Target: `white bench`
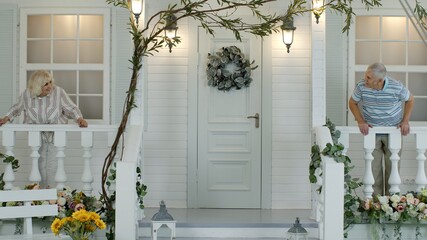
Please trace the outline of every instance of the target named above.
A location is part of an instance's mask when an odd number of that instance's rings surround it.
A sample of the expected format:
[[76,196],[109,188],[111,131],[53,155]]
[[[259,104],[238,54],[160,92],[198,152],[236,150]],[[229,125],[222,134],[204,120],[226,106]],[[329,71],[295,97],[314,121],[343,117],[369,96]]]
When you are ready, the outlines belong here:
[[39,234],[37,235],[33,234],[32,217],[54,216],[58,215],[58,208],[57,204],[47,205],[30,205],[34,201],[57,200],[57,189],[41,189],[39,190],[12,190],[0,191],[0,202],[24,202],[24,206],[12,206],[0,207],[0,219],[24,218],[24,235],[0,236],[0,239],[6,239],[10,240],[15,239],[33,239],[31,240],[41,239],[45,240],[50,239],[60,239],[52,234]]

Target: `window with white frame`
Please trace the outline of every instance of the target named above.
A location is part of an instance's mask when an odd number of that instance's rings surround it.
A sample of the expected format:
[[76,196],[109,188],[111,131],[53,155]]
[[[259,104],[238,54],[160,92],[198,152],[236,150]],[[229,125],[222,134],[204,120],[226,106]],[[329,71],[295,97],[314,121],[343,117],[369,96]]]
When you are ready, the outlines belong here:
[[57,85],[65,89],[70,97],[80,108],[84,117],[94,123],[109,123],[109,68],[110,34],[109,27],[110,19],[109,9],[21,9],[20,54],[20,91],[24,91],[27,82],[33,72],[40,69],[51,71]]
[[402,82],[411,92],[414,96],[415,104],[410,121],[427,121],[427,111],[424,110],[427,103],[427,47],[424,43],[407,16],[357,16],[356,21],[353,42],[354,51],[350,60],[350,82],[349,89],[350,95],[355,84],[364,77],[364,73],[368,65],[375,62],[381,62],[385,64],[387,68],[389,76]]

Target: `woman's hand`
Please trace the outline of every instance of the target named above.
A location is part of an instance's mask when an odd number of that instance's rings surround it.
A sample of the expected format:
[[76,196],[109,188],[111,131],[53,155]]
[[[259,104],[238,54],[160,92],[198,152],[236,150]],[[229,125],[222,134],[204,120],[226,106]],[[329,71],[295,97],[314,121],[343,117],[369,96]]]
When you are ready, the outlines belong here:
[[1,126],[6,123],[10,120],[9,117],[5,116],[4,118],[0,119],[0,126]]
[[88,125],[87,121],[85,119],[81,118],[80,117],[77,121],[77,122],[80,128],[81,127],[87,127]]

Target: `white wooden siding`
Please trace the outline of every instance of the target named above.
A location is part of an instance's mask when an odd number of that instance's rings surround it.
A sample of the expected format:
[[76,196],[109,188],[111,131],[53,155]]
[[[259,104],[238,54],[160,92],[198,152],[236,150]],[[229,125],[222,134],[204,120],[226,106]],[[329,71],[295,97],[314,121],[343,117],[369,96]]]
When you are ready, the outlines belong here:
[[1,82],[2,86],[0,89],[0,116],[2,117],[8,110],[12,104],[15,98],[14,91],[10,91],[15,88],[14,87],[16,80],[16,50],[16,42],[17,10],[16,5],[7,4],[5,5],[0,5],[0,62]]
[[325,11],[327,24],[326,27],[326,70],[326,116],[338,125],[346,125],[346,112],[348,99],[346,94],[347,90],[347,50],[346,46],[348,37],[346,33],[342,33],[342,29],[344,21],[342,16],[337,14]]
[[[272,37],[272,64],[271,68],[272,76],[272,173],[272,209],[309,209],[311,202],[311,192],[308,180],[308,166],[310,158],[310,154],[311,136],[310,132],[311,118],[311,52],[310,35],[310,17],[295,17],[294,22],[296,28],[294,42],[291,47],[289,55],[286,51],[283,42],[282,44],[281,34],[277,34]],[[264,66],[268,72],[269,66]]]
[[[146,130],[144,133],[144,179],[145,183],[148,187],[148,193],[144,201],[145,206],[152,207],[158,207],[161,200],[165,201],[168,207],[175,208],[187,208],[187,138],[188,90],[188,59],[189,51],[196,51],[196,48],[189,49],[188,42],[188,23],[185,19],[178,22],[178,30],[177,35],[181,37],[181,43],[176,47],[172,48],[172,54],[167,47],[162,48],[159,53],[155,53],[155,56],[146,58],[144,70],[146,71],[145,78],[146,88],[145,93],[146,105]],[[159,10],[149,5],[146,10],[150,16]]]

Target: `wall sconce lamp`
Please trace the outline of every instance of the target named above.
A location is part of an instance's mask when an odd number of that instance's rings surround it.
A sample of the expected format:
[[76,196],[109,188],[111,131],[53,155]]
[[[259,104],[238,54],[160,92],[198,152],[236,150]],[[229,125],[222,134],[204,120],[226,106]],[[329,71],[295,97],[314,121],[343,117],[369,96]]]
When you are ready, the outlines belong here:
[[294,32],[296,29],[293,24],[293,17],[287,17],[282,19],[283,23],[283,25],[281,25],[282,35],[283,41],[287,48],[287,51],[289,54],[291,45],[293,42],[294,36]]
[[138,26],[139,21],[139,17],[142,12],[142,8],[143,0],[132,0],[131,2],[131,6],[132,12],[134,15],[137,24]]
[[314,15],[316,19],[316,23],[318,24],[319,23],[319,19],[324,10],[324,0],[312,0],[312,6]]
[[174,14],[170,14],[166,17],[166,21],[164,29],[165,33],[165,37],[166,37],[169,39],[167,40],[168,42],[169,51],[171,54],[173,45],[171,38],[172,39],[177,37],[177,34],[176,36],[178,28],[177,25],[177,18]]

